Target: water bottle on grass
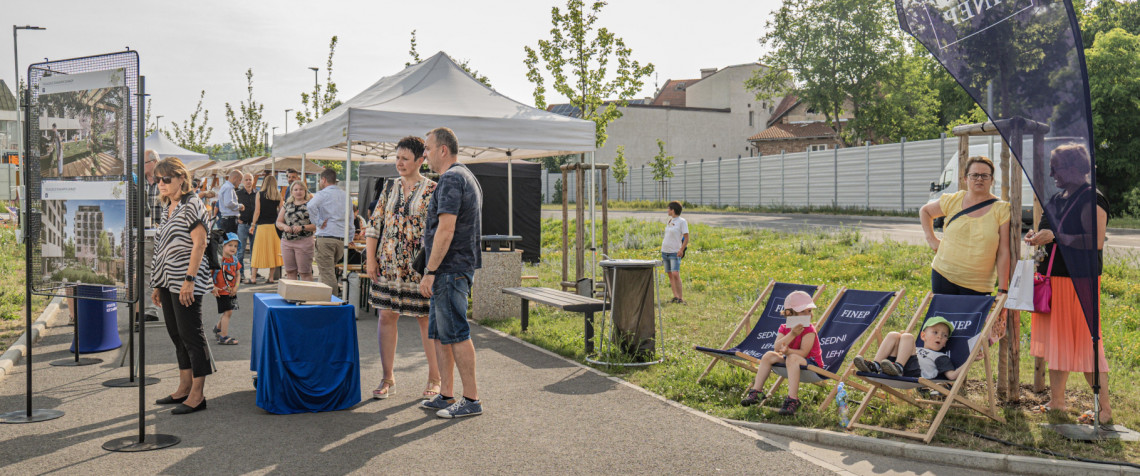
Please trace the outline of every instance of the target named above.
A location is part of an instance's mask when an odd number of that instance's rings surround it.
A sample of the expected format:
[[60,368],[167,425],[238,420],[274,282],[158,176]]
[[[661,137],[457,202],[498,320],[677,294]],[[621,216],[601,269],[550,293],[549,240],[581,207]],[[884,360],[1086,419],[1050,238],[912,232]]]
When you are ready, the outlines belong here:
[[847,393],[844,383],[840,382],[838,385],[836,396],[838,415],[842,427],[846,428],[850,421],[848,416]]

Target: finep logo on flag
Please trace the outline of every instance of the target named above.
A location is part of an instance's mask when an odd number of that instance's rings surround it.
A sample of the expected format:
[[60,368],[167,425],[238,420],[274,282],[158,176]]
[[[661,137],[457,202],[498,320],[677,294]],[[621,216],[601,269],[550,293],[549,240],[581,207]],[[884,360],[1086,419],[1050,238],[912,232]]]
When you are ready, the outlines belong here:
[[929,29],[938,47],[945,48],[985,31],[1005,21],[1018,14],[1035,7],[1035,0],[901,0],[897,3],[902,9],[899,13],[913,31],[919,29]]

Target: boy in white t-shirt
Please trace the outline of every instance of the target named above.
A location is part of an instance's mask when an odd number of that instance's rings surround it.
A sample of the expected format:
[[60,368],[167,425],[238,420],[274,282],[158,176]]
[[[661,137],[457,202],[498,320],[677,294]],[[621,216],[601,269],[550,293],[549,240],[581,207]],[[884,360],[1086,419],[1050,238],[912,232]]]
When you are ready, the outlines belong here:
[[674,297],[670,302],[683,304],[682,293],[682,284],[679,276],[680,264],[689,243],[689,232],[686,219],[680,217],[683,209],[679,201],[672,201],[668,204],[667,213],[670,218],[666,225],[661,249],[662,257]]

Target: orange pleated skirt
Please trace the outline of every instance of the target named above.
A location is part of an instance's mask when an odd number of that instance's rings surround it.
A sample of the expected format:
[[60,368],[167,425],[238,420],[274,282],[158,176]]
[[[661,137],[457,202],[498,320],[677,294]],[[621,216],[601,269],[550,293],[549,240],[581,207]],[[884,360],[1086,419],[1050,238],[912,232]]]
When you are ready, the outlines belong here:
[[[1050,277],[1052,291],[1051,313],[1032,313],[1031,321],[1030,354],[1035,357],[1044,358],[1050,370],[1073,372],[1093,372],[1093,356],[1091,335],[1071,279],[1067,277],[1058,277]],[[1098,356],[1100,372],[1107,372],[1109,368],[1104,353],[1102,336],[1100,341]],[[1098,300],[1100,293],[1100,281],[1098,276]]]

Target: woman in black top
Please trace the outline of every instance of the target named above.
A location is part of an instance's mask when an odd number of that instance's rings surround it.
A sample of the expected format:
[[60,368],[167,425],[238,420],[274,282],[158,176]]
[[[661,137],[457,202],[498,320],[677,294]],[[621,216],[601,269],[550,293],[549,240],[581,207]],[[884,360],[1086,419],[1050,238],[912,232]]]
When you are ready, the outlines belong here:
[[[251,251],[250,232],[253,222],[253,216],[256,208],[257,190],[254,185],[254,179],[253,175],[247,172],[243,176],[242,186],[237,189],[236,194],[238,202],[244,207],[239,215],[237,233],[239,240],[239,248],[235,258],[239,264],[243,264],[241,272],[244,276],[246,267],[243,262],[245,256],[247,252]],[[252,284],[252,281],[245,280],[243,275],[242,281],[248,284]]]
[[[252,273],[250,279],[256,283],[258,268],[275,268],[283,265],[280,239],[277,234],[275,223],[278,215],[281,198],[276,179],[271,175],[265,177],[261,190],[258,195],[253,218],[255,228],[251,229],[251,235],[255,235],[251,263]],[[267,283],[274,283],[272,269],[270,269]]]
[[199,198],[191,192],[189,172],[179,158],[169,157],[155,165],[154,175],[157,180],[164,215],[154,237],[151,285],[154,289],[151,298],[154,303],[162,308],[168,332],[174,344],[179,368],[179,385],[173,393],[156,401],[157,404],[181,404],[171,413],[184,414],[206,409],[204,393],[204,378],[212,372],[202,325],[201,302],[202,296],[213,288],[206,260],[202,259],[206,246],[206,228],[204,223],[208,217],[208,211]]
[[[1048,254],[1038,266],[1038,272],[1048,276],[1052,292],[1050,313],[1032,313],[1030,355],[1044,358],[1048,364],[1050,381],[1050,401],[1039,409],[1062,411],[1066,409],[1065,389],[1069,372],[1082,372],[1092,385],[1095,355],[1101,388],[1099,397],[1101,423],[1109,423],[1112,417],[1108,388],[1108,363],[1105,357],[1102,339],[1094,354],[1092,339],[1081,303],[1078,299],[1073,277],[1083,280],[1096,277],[1098,301],[1109,206],[1108,199],[1090,184],[1091,163],[1087,149],[1082,145],[1071,144],[1058,147],[1053,151],[1049,170],[1059,191],[1047,202],[1046,207],[1060,224],[1052,224],[1047,215],[1042,218],[1039,231],[1026,233],[1025,241],[1031,246],[1042,246]],[[1071,258],[1088,256],[1090,262],[1071,267],[1066,264],[1065,253]],[[1091,423],[1091,411],[1081,418]],[[1087,225],[1095,220],[1096,230],[1090,230]],[[1095,216],[1091,205],[1095,201]]]

